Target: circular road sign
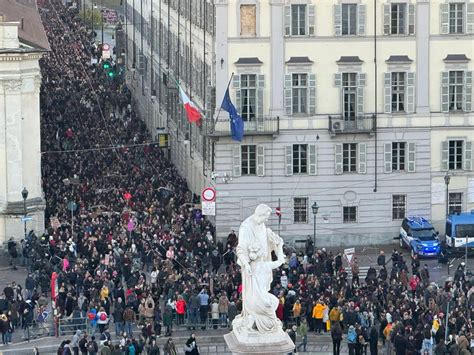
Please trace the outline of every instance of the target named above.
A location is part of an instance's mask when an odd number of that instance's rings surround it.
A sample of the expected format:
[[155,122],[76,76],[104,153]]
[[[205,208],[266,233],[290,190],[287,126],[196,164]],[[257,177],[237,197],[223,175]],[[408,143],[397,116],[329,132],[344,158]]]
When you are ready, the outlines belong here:
[[202,199],[205,201],[209,201],[207,202],[214,201],[216,197],[216,193],[215,189],[208,187],[209,188],[205,188],[202,192]]

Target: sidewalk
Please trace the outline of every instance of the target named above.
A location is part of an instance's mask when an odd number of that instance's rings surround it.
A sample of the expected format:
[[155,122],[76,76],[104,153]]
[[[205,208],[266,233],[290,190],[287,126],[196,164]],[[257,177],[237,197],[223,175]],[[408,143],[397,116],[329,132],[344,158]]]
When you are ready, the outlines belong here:
[[[70,337],[62,337],[58,338],[50,337],[29,341],[7,346],[0,347],[0,355],[26,355],[32,354],[33,347],[37,347],[42,355],[47,354],[55,354],[60,343],[64,340],[72,338]],[[229,330],[213,330],[216,334],[208,335],[209,331],[196,330],[195,332],[197,341],[199,345],[201,354],[229,355],[233,354],[228,349],[225,343],[223,336]],[[317,336],[311,333],[308,338],[307,352],[298,352],[301,354],[332,354],[332,342],[329,334]],[[173,338],[179,354],[183,354],[183,346],[188,338],[189,333],[184,331],[174,333]],[[168,338],[166,337],[159,337],[158,342],[161,349]],[[341,346],[341,354],[348,354],[347,345],[343,343]],[[116,341],[116,336],[112,335],[113,342]]]

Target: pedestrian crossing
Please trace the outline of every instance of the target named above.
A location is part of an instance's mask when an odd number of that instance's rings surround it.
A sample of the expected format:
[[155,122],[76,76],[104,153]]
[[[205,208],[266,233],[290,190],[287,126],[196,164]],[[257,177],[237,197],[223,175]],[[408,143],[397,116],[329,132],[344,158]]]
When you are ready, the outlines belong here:
[[[370,267],[368,266],[360,266],[359,269],[359,278],[360,280],[364,280],[366,278],[368,271]],[[348,275],[348,278],[352,278],[352,272],[350,268],[347,268],[346,271]]]

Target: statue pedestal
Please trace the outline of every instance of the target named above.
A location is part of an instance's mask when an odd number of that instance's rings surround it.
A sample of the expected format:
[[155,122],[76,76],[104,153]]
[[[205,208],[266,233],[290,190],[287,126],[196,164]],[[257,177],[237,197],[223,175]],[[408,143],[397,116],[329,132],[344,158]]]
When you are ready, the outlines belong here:
[[295,346],[287,333],[280,329],[273,333],[263,334],[255,332],[256,333],[244,333],[233,331],[230,333],[223,336],[229,349],[233,355],[239,355],[243,354],[248,355],[262,355],[266,354],[270,355],[286,355],[294,350]]

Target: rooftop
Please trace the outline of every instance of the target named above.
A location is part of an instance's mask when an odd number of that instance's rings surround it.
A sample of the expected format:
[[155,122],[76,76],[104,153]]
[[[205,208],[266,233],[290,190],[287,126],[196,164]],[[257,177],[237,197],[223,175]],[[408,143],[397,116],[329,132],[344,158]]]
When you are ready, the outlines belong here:
[[3,17],[0,21],[5,22],[19,22],[18,30],[20,42],[28,46],[30,46],[39,50],[50,50],[49,44],[38,10],[35,0],[0,0],[0,16]]

